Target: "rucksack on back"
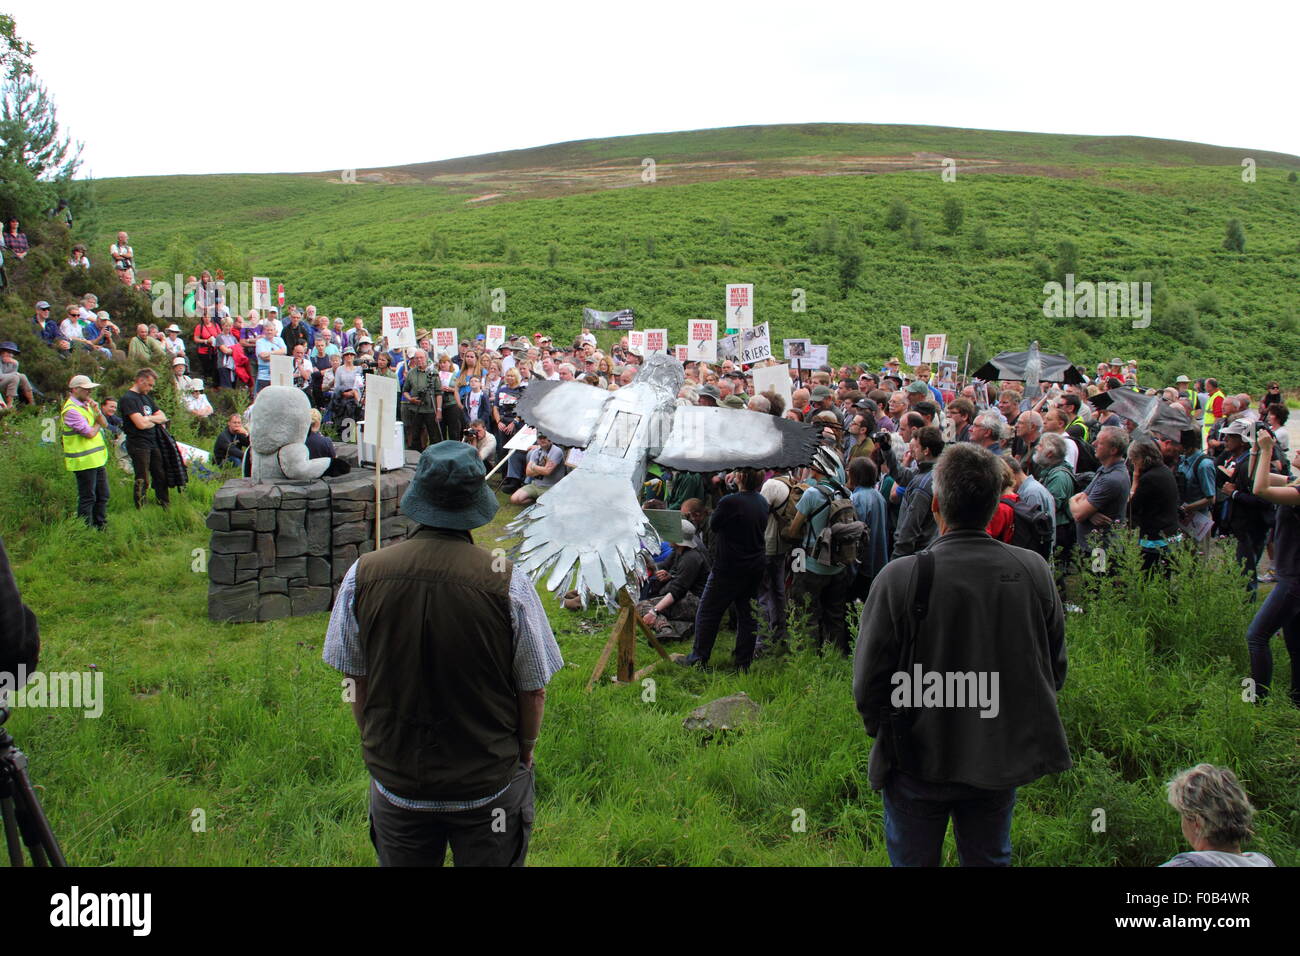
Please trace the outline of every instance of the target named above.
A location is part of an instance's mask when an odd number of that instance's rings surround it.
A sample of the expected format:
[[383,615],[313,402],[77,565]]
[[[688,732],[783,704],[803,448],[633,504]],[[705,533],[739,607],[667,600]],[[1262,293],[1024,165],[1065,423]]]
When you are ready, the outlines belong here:
[[818,484],[818,489],[828,501],[808,518],[810,528],[813,519],[824,510],[829,509],[825,528],[814,538],[811,558],[822,564],[842,568],[856,566],[868,557],[869,532],[866,525],[860,521],[850,498]]
[[1012,500],[1005,496],[1000,499],[1012,508],[1014,514],[1012,535],[1010,544],[1036,552],[1046,559],[1050,560],[1055,542],[1055,526],[1052,518],[1039,504],[1022,499]]
[[797,505],[805,490],[802,484],[787,476],[778,476],[776,480],[787,486],[788,493],[784,502],[778,506],[771,508],[770,512],[776,521],[778,533],[783,546],[787,549],[791,546],[787,537],[787,532],[797,513]]

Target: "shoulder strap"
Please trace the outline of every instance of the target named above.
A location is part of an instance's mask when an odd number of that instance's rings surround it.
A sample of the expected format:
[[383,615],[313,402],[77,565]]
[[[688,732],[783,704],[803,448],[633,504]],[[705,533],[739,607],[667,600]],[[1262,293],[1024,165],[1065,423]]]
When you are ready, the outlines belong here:
[[915,653],[915,639],[927,615],[934,573],[934,556],[928,549],[917,553],[917,581],[912,604],[913,627],[906,631],[899,654],[898,671],[911,674]]

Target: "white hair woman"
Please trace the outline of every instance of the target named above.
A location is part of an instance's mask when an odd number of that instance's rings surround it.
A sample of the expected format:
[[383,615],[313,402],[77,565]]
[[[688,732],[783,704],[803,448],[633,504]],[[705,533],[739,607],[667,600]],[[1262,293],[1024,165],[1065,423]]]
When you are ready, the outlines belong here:
[[1180,853],[1161,866],[1184,867],[1268,867],[1276,865],[1268,857],[1258,853],[1241,851],[1240,844],[1250,836],[1254,809],[1232,770],[1203,763],[1177,774],[1168,784],[1168,801],[1180,814],[1183,835],[1193,848],[1190,852]]

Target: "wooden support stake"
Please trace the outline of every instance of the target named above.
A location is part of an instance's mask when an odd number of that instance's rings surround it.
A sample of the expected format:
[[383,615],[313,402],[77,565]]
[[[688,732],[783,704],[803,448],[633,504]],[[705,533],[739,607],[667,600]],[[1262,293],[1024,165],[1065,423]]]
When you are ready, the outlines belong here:
[[[372,437],[374,442],[375,466],[375,512],[374,516],[375,528],[375,550],[379,550],[381,546],[381,453],[382,426],[380,427]],[[383,423],[383,403],[381,398],[378,402],[378,422]]]

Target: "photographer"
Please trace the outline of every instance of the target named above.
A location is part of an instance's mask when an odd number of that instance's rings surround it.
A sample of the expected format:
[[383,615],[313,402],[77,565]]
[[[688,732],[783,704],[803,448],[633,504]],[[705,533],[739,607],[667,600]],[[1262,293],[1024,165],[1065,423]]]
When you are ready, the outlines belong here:
[[422,451],[426,446],[421,435],[421,430],[427,430],[430,444],[439,440],[438,408],[441,396],[437,375],[427,369],[428,355],[421,349],[416,349],[404,368],[401,411],[403,426],[409,450]]
[[[1247,578],[1247,589],[1253,594],[1258,588],[1257,571],[1258,561],[1264,550],[1269,529],[1274,519],[1272,502],[1255,494],[1253,490],[1258,478],[1257,471],[1269,474],[1268,466],[1259,467],[1253,446],[1254,423],[1240,418],[1224,426],[1219,433],[1225,447],[1218,470],[1223,479],[1220,490],[1225,497],[1220,524],[1237,539],[1236,558]],[[1270,457],[1275,443],[1270,433],[1267,453]],[[1262,431],[1261,437],[1269,433]]]
[[[1290,656],[1291,668],[1290,699],[1295,706],[1300,707],[1300,546],[1300,481],[1288,479],[1263,467],[1255,471],[1253,490],[1254,496],[1277,507],[1274,528],[1274,567],[1276,583],[1256,614],[1247,632],[1252,677],[1256,685],[1257,699],[1262,701],[1269,693],[1273,667],[1270,643],[1273,634],[1281,630]],[[1262,430],[1255,441],[1260,457],[1271,457],[1277,441],[1270,431]],[[1300,468],[1300,454],[1294,463]]]
[[2,540],[0,540],[0,673],[16,674],[21,665],[29,672],[36,668],[39,656],[40,642],[38,625],[35,615],[22,601]]

